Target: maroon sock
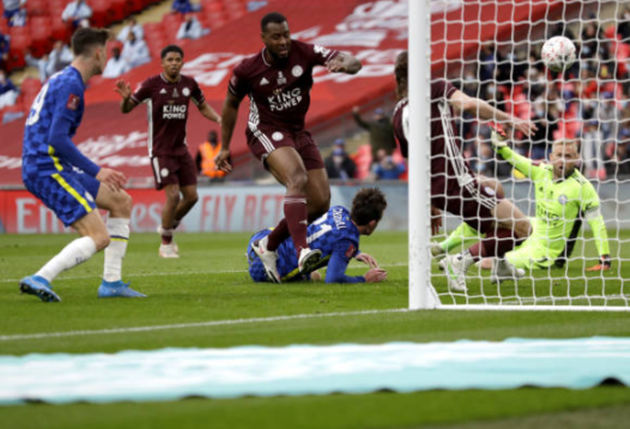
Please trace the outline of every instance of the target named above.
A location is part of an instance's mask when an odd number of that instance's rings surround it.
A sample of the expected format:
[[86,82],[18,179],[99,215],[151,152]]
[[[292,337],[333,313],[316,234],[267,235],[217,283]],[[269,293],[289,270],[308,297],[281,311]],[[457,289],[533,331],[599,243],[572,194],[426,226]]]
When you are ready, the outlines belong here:
[[307,242],[308,210],[305,196],[286,196],[284,200],[284,210],[286,222],[298,256],[301,250],[302,249],[308,247]]
[[279,223],[268,236],[268,240],[267,249],[271,251],[277,250],[281,243],[285,240],[291,236],[289,231],[288,224],[286,218],[283,218]]
[[495,231],[487,234],[485,239],[481,243],[485,251],[485,256],[492,257],[494,256],[502,258],[505,254],[511,250],[517,245],[523,242],[525,240],[515,237],[512,230],[506,229],[499,229]]
[[483,241],[480,241],[471,246],[468,250],[468,251],[473,258],[474,261],[476,262],[485,257],[486,257],[486,250],[484,246],[483,245]]

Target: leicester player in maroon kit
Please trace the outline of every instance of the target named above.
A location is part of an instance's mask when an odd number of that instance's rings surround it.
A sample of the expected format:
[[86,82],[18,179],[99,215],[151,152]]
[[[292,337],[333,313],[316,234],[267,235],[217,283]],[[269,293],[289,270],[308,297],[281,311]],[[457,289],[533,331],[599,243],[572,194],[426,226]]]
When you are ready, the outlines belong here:
[[180,74],[184,55],[182,49],[174,45],[169,45],[161,51],[163,73],[143,81],[136,91],[132,93],[130,84],[121,80],[116,82],[116,91],[123,98],[121,109],[123,113],[128,113],[141,103],[146,102],[149,110],[149,153],[157,190],[165,189],[166,203],[162,212],[162,224],[158,231],[162,239],[159,255],[165,258],[179,258],[178,248],[173,240],[173,231],[198,200],[196,166],[188,150],[186,139],[186,129],[189,103],[191,99],[202,115],[212,121],[220,124],[221,118],[207,102],[197,82],[192,78]]
[[309,273],[321,258],[321,251],[309,249],[307,242],[307,224],[328,211],[330,200],[330,190],[325,168],[321,155],[309,132],[304,129],[305,116],[310,105],[310,93],[313,83],[312,71],[315,66],[325,66],[329,72],[355,74],[362,68],[360,62],[353,56],[319,46],[292,40],[286,18],[279,13],[271,13],[263,17],[261,24],[261,37],[265,46],[262,51],[244,60],[234,69],[222,114],[222,149],[216,159],[217,167],[226,171],[231,171],[229,146],[236,122],[239,106],[245,95],[250,97],[250,112],[246,134],[250,150],[286,189],[284,204],[285,217],[268,237],[260,241],[255,251],[260,258],[271,281],[280,282],[277,266],[277,249],[284,240],[291,237],[298,255],[298,267],[301,273]]
[[[431,202],[433,209],[444,210],[462,217],[465,223],[487,236],[462,254],[447,256],[445,266],[450,290],[466,291],[465,273],[473,263],[485,257],[496,257],[492,278],[513,278],[518,276],[516,269],[504,258],[505,254],[527,238],[531,233],[531,226],[528,218],[511,202],[487,191],[487,187],[480,185],[465,162],[455,137],[456,128],[453,123],[452,111],[460,112],[465,111],[481,119],[494,120],[513,130],[521,131],[525,136],[531,136],[536,128],[530,121],[521,120],[494,108],[482,100],[468,96],[444,80],[433,80],[431,84]],[[393,121],[395,134],[400,144],[403,155],[407,157],[409,117],[407,94],[408,88],[408,52],[402,52],[397,58],[395,72],[399,102],[395,109]]]

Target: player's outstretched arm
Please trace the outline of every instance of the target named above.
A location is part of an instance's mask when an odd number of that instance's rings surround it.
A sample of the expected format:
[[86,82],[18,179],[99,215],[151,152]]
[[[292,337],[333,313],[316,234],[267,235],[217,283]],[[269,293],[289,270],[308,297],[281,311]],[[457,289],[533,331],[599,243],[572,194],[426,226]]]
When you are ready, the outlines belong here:
[[541,168],[534,165],[531,160],[516,153],[507,145],[507,139],[504,133],[495,129],[491,133],[491,141],[493,149],[505,160],[527,177],[535,180],[544,175],[544,170]]
[[130,83],[121,79],[116,82],[114,91],[120,95],[122,99],[121,106],[121,113],[128,113],[132,111],[137,105],[131,98],[132,92]]
[[221,132],[222,136],[221,145],[221,149],[219,153],[215,158],[215,164],[217,169],[227,172],[231,172],[232,168],[230,161],[230,144],[231,140],[238,116],[238,112],[241,100],[228,90],[227,96],[223,106],[221,117]]
[[451,96],[448,101],[453,108],[464,111],[484,120],[493,120],[510,129],[520,131],[526,136],[532,136],[537,129],[536,125],[530,121],[517,118],[510,115],[493,107],[485,101],[477,98],[471,97],[461,91],[456,90]]
[[204,103],[198,106],[199,112],[205,117],[211,121],[215,122],[220,125],[221,125],[221,116],[206,102],[204,102]]
[[327,70],[332,73],[344,73],[353,75],[357,73],[361,70],[362,66],[360,61],[352,55],[345,53],[340,53],[330,60],[326,65]]
[[610,255],[610,250],[605,221],[600,210],[600,201],[596,191],[592,184],[588,183],[582,186],[581,204],[580,208],[592,231],[600,259],[599,263],[594,266],[587,269],[587,271],[598,271],[611,269],[612,261]]

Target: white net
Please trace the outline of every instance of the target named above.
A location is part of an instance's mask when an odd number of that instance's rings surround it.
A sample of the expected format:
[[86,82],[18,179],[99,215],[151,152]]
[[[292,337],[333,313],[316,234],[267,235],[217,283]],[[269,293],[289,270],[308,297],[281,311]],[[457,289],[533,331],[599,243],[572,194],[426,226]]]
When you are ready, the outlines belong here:
[[[468,97],[484,100],[491,106],[522,121],[531,121],[538,129],[529,137],[522,131],[508,132],[507,149],[492,148],[490,121],[500,122],[501,116],[486,120],[483,106],[469,106],[464,98],[432,114],[432,126],[454,124],[454,148],[450,148],[448,131],[441,145],[434,133],[432,144],[432,202],[445,211],[444,235],[433,237],[435,259],[431,282],[442,304],[466,304],[606,308],[630,308],[630,159],[628,155],[630,139],[630,2],[608,1],[469,0],[463,1],[432,1],[432,54],[431,69],[433,82],[447,81]],[[563,72],[551,72],[541,58],[542,45],[553,36],[565,36],[576,46],[577,60]],[[518,248],[512,249],[512,234],[524,241],[523,227],[515,227],[520,212],[531,221],[533,234]],[[497,192],[517,209],[512,209],[501,201],[494,209],[488,201]],[[462,217],[449,214],[443,209],[455,207],[468,219],[462,227]],[[499,214],[501,232],[488,224]],[[443,181],[439,179],[438,159],[445,162]],[[476,177],[479,187],[466,179],[466,171]],[[458,150],[468,169],[457,166]],[[446,255],[440,266],[436,261]],[[441,94],[450,94],[447,86]]]

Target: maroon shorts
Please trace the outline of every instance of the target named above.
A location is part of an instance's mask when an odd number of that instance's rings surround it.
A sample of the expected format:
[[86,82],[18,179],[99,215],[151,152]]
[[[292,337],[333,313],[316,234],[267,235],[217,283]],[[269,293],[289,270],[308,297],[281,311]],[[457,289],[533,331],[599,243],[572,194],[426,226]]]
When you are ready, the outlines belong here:
[[[449,180],[444,187],[444,181],[436,188],[441,189],[446,189],[446,191],[432,197],[432,205],[437,208],[447,211],[462,218],[463,221],[476,230],[484,234],[489,231],[495,221],[495,217],[492,212],[501,199],[491,187],[481,187],[476,180],[467,186],[461,187],[456,180]],[[432,188],[436,184],[432,182]]]
[[307,131],[302,131],[295,133],[263,126],[258,128],[254,131],[248,128],[246,132],[248,147],[253,154],[266,165],[266,159],[275,149],[286,146],[295,148],[302,159],[307,170],[323,169],[325,166],[318,147],[313,140],[311,134]]
[[157,156],[151,157],[151,164],[155,181],[156,189],[161,190],[165,185],[177,184],[181,187],[193,185],[197,184],[197,170],[196,165],[189,153],[179,156]]

